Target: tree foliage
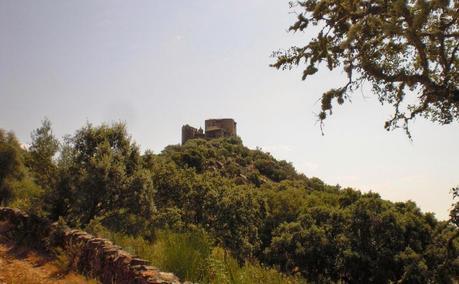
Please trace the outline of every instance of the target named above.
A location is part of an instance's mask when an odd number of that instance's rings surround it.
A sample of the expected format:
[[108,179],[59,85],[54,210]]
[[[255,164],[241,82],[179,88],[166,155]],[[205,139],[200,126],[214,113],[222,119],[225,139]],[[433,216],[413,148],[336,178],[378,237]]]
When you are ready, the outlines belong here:
[[[239,138],[227,138],[208,140],[191,140],[182,146],[167,146],[159,155],[148,151],[143,154],[128,134],[123,123],[96,126],[87,124],[63,140],[55,156],[55,143],[49,123],[45,121],[42,127],[34,131],[32,147],[24,151],[13,134],[0,131],[0,203],[40,212],[54,221],[62,217],[71,225],[98,231],[107,231],[117,239],[141,244],[139,250],[149,252],[158,246],[164,246],[162,262],[168,268],[185,275],[192,269],[192,281],[228,283],[247,283],[240,269],[249,269],[261,279],[269,278],[264,273],[278,277],[273,268],[291,276],[289,281],[301,277],[313,283],[451,283],[459,273],[458,250],[457,204],[452,208],[450,221],[438,221],[431,213],[424,213],[412,202],[392,202],[384,200],[376,193],[362,193],[354,189],[328,185],[319,179],[298,174],[290,163],[275,160],[270,154],[245,147]],[[200,238],[195,236],[205,236],[205,245]],[[146,247],[152,240],[153,248]],[[173,242],[160,245],[164,240]],[[457,197],[457,188],[453,193]]]
[[42,212],[41,208],[43,195],[43,189],[36,184],[25,162],[27,154],[15,136],[12,132],[6,132],[0,128],[0,206],[9,205],[23,209],[27,209],[31,208],[34,213],[41,214]]
[[128,217],[127,213],[133,213],[145,218],[150,218],[155,209],[153,200],[154,190],[149,171],[143,168],[140,152],[137,146],[133,143],[128,135],[124,124],[116,123],[111,126],[103,125],[96,127],[89,124],[77,131],[74,136],[68,137],[60,163],[61,164],[60,181],[56,189],[57,206],[54,210],[53,215],[67,215],[72,224],[83,225],[88,224],[92,219],[124,209],[123,216]]
[[0,129],[0,205],[3,205],[9,202],[13,199],[15,192],[14,193],[15,182],[22,179],[24,176],[24,171],[22,151],[20,147],[19,143],[13,133],[7,133],[3,130]]
[[27,166],[31,171],[37,184],[45,188],[47,187],[52,188],[54,187],[57,179],[57,166],[54,159],[59,149],[59,143],[52,133],[51,122],[47,119],[43,119],[41,127],[33,131],[31,136],[32,142],[27,152],[26,161]]
[[305,46],[295,46],[286,51],[280,51],[273,53],[277,60],[272,66],[284,69],[305,64],[303,80],[317,72],[323,62],[329,70],[342,69],[348,77],[345,85],[328,91],[322,95],[319,118],[322,122],[332,111],[334,100],[340,104],[350,99],[351,93],[368,81],[381,102],[394,106],[394,116],[384,124],[387,130],[403,126],[409,135],[408,122],[419,115],[441,124],[448,124],[459,119],[459,5],[457,1],[418,0],[372,1],[360,0],[356,1],[322,0],[300,0],[291,3],[298,15],[296,22],[290,27],[290,31],[312,33],[318,27],[318,32]]

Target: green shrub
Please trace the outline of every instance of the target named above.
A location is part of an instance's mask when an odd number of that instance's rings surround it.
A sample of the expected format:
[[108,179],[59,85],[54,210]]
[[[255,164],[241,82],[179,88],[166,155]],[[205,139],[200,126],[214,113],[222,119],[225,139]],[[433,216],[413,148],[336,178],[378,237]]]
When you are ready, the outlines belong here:
[[86,229],[97,236],[109,239],[130,253],[150,261],[154,265],[164,271],[169,271],[174,273],[183,281],[187,280],[202,283],[223,283],[239,284],[264,283],[268,284],[293,283],[305,283],[301,278],[285,275],[273,268],[268,268],[261,265],[256,262],[247,262],[242,267],[238,264],[237,260],[226,251],[218,247],[212,247],[212,241],[210,237],[202,231],[195,229],[185,233],[179,233],[168,230],[162,230],[155,233],[155,238],[154,242],[147,241],[140,237],[129,236],[122,233],[111,232],[97,222],[93,221]]
[[208,236],[204,233],[198,231],[183,233],[176,233],[169,231],[159,231],[156,235],[156,239],[154,246],[153,255],[150,256],[153,263],[165,271],[172,271],[183,280],[196,281],[203,279],[207,269],[207,259],[209,258],[211,251],[211,242]]
[[41,204],[44,192],[44,190],[36,184],[30,179],[24,179],[19,181],[15,181],[11,183],[13,188],[15,188],[14,199],[10,202],[9,206],[14,207],[27,212],[36,214],[41,216],[44,215]]
[[221,248],[214,248],[208,262],[206,283],[239,284],[250,284],[254,283],[275,284],[287,284],[306,283],[306,281],[300,277],[285,275],[273,268],[264,267],[257,262],[246,262],[242,267],[238,264],[237,260]]
[[184,233],[178,233],[167,230],[156,231],[154,235],[155,239],[153,243],[140,237],[131,236],[121,233],[110,231],[101,225],[96,221],[92,221],[86,229],[86,230],[93,234],[110,240],[117,245],[121,246],[125,250],[134,255],[150,261],[154,265],[164,271],[171,271],[183,280],[196,281],[203,279],[206,272],[207,259],[209,258],[211,251],[211,239],[204,233],[197,230]]

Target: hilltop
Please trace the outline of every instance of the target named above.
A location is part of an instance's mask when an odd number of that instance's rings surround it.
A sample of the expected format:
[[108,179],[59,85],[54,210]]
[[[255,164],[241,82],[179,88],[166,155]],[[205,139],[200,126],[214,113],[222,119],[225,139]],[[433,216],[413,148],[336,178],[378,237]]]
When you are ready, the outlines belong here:
[[437,221],[433,214],[423,212],[412,202],[392,202],[381,199],[377,193],[363,193],[354,189],[328,185],[316,178],[297,173],[290,163],[278,160],[261,150],[246,148],[239,137],[211,139],[190,139],[183,145],[167,146],[159,155],[148,151],[142,153],[128,134],[124,124],[94,126],[88,123],[57,147],[49,123],[33,132],[34,140],[29,150],[22,150],[12,134],[0,135],[0,157],[9,157],[10,166],[1,176],[2,191],[9,193],[0,202],[27,210],[53,220],[65,220],[68,224],[111,239],[134,253],[147,259],[163,270],[173,272],[182,279],[207,283],[289,283],[342,281],[348,283],[386,283],[390,282],[415,283],[431,282],[448,283],[458,274],[456,227],[450,223]]
[[230,179],[237,184],[251,184],[257,186],[266,183],[280,182],[287,179],[294,180],[302,179],[307,180],[304,175],[299,175],[291,164],[285,161],[278,161],[269,154],[259,150],[252,150],[244,146],[240,137],[232,137],[230,138],[222,138],[210,140],[196,139],[190,140],[182,146],[176,145],[166,147],[162,152],[160,156],[170,159],[181,168],[193,168],[198,174],[209,173],[217,173],[221,176]]

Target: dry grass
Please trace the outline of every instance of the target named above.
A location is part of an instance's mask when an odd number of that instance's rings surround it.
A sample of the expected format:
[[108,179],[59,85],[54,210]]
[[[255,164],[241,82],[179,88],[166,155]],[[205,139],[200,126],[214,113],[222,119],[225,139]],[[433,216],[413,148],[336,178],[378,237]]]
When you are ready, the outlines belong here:
[[50,259],[45,256],[41,255],[35,251],[32,251],[22,247],[16,247],[9,243],[0,243],[0,284],[30,284],[67,283],[71,284],[88,283],[97,283],[96,281],[87,279],[83,276],[71,272],[69,273],[63,273],[59,267]]

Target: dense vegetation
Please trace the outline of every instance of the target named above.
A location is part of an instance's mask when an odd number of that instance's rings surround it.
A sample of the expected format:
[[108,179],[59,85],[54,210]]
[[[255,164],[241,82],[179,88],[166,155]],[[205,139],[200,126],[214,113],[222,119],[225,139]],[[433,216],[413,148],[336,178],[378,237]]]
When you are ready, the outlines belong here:
[[183,279],[213,283],[299,283],[307,281],[315,283],[341,282],[350,283],[450,283],[459,275],[457,211],[452,212],[452,221],[438,221],[431,213],[422,213],[413,202],[388,202],[375,193],[362,193],[353,189],[327,185],[317,178],[310,178],[297,173],[290,163],[275,160],[270,154],[244,147],[240,139],[191,140],[182,146],[168,146],[159,155],[148,151],[143,154],[127,133],[125,125],[120,123],[97,126],[88,124],[60,142],[53,136],[50,123],[45,120],[42,126],[32,133],[32,143],[28,149],[23,149],[13,134],[0,131],[0,204],[22,208],[54,220],[62,219],[72,226],[79,227],[109,238],[131,251],[150,260],[162,269],[173,271]]

